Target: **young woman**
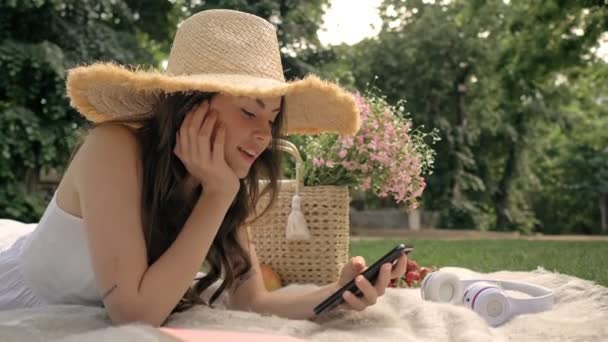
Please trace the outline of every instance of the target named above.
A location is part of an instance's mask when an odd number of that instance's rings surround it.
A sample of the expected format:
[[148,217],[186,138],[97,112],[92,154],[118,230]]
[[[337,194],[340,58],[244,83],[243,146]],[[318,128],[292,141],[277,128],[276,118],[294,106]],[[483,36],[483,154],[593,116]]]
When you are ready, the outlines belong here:
[[[36,228],[0,252],[0,309],[59,304],[104,305],[114,324],[138,321],[160,326],[171,313],[204,303],[199,294],[220,279],[221,285],[210,299],[211,304],[223,291],[228,291],[230,308],[269,313],[296,319],[313,318],[313,308],[337,289],[358,275],[366,267],[363,258],[357,256],[344,266],[338,281],[313,291],[297,294],[267,292],[264,287],[255,250],[249,239],[246,222],[253,214],[258,199],[266,190],[274,198],[280,173],[280,155],[274,142],[286,133],[333,132],[353,135],[359,128],[359,117],[353,97],[336,85],[311,76],[295,82],[284,81],[275,29],[269,22],[250,14],[227,10],[211,10],[198,13],[181,24],[174,40],[166,73],[134,71],[116,65],[102,63],[70,69],[67,86],[71,104],[94,124],[74,155],[48,207]],[[364,297],[346,293],[344,307],[359,310],[373,304],[384,292],[390,280],[405,273],[406,259],[403,255],[393,269],[387,263],[374,285],[361,277],[356,281]],[[204,262],[210,266],[207,274],[193,283],[193,279]],[[269,179],[270,185],[263,192],[258,187],[258,179]]]

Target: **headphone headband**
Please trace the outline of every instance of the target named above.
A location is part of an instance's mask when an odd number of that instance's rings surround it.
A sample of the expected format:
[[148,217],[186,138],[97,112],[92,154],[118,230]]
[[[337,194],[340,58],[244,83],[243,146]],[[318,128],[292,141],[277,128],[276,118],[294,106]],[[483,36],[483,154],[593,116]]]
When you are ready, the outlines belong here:
[[485,282],[493,284],[507,290],[518,291],[530,295],[530,298],[517,298],[508,296],[509,300],[513,303],[513,313],[516,314],[533,313],[545,311],[552,308],[554,302],[553,297],[553,291],[545,287],[538,285],[527,283],[514,281],[494,280],[479,279],[475,280],[462,280],[460,281],[463,288],[467,288],[474,283],[479,282]]
[[[485,279],[474,279],[460,280],[457,275],[448,272],[436,271],[427,275],[421,285],[421,294],[423,299],[442,302],[450,302],[454,304],[464,304],[480,314],[493,326],[499,325],[513,316],[520,314],[535,313],[551,309],[554,302],[553,291],[543,286],[522,282]],[[516,298],[509,295],[505,290],[518,291],[529,295],[529,298]]]

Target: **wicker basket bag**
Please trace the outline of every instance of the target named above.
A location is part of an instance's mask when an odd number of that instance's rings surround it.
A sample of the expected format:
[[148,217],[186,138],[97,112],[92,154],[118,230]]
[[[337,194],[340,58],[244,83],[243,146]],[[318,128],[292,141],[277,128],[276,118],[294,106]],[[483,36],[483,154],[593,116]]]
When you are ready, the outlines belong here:
[[[341,269],[348,259],[349,245],[349,208],[350,200],[347,186],[304,186],[302,176],[303,163],[296,146],[285,140],[279,140],[280,150],[288,153],[296,159],[296,180],[281,180],[277,201],[264,215],[250,225],[250,230],[260,262],[271,266],[281,277],[284,286],[293,283],[311,283],[322,285],[337,281]],[[268,203],[269,196],[264,195],[257,205],[258,212],[262,211]],[[305,234],[294,234],[293,227],[300,232],[304,231]]]

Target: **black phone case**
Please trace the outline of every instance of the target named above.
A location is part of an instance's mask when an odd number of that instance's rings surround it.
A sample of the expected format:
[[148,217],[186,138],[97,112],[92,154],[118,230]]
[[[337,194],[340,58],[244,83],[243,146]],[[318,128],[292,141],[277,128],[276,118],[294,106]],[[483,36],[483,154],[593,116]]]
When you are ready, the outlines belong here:
[[[394,263],[402,254],[407,254],[413,250],[413,246],[408,246],[401,244],[394,248],[368,268],[364,272],[360,273],[373,284],[374,284],[378,276],[380,267],[386,263]],[[338,305],[344,302],[344,300],[342,296],[345,291],[349,291],[359,297],[363,295],[355,284],[355,279],[353,279],[314,308],[314,313],[317,315],[329,310]]]

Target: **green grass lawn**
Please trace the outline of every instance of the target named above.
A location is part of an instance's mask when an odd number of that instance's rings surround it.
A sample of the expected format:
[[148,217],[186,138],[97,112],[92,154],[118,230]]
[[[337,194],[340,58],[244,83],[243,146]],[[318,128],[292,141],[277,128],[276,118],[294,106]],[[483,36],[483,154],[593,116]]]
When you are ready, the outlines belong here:
[[502,270],[519,271],[531,271],[541,266],[548,270],[570,275],[593,281],[604,286],[608,286],[608,242],[602,241],[541,241],[519,240],[460,240],[456,241],[436,240],[407,240],[387,239],[374,241],[350,241],[350,256],[362,255],[368,264],[372,264],[376,260],[397,244],[403,242],[414,245],[415,250],[409,255],[422,266],[433,266],[442,267],[451,266],[468,268],[480,272],[490,272]]

